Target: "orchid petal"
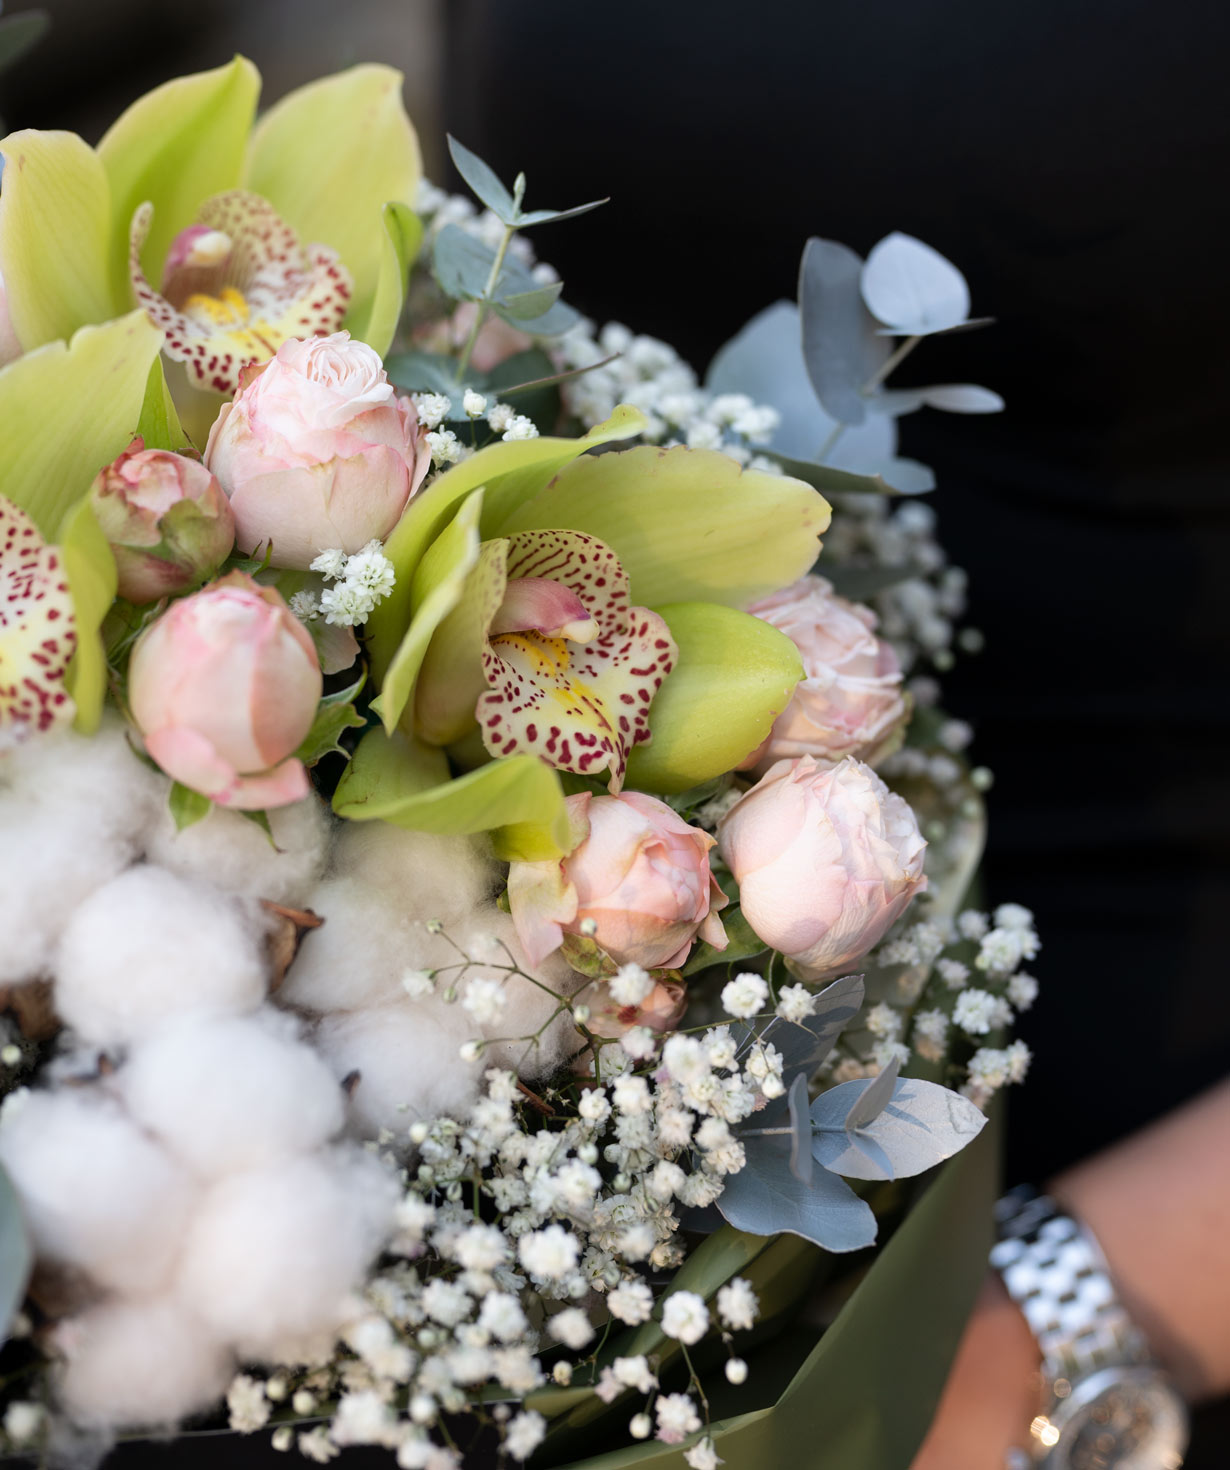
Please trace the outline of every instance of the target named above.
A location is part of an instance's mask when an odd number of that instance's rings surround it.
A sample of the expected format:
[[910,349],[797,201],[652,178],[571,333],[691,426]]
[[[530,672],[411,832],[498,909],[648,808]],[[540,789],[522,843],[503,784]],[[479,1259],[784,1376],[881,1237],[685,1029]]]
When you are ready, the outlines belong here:
[[[578,439],[548,437],[500,442],[486,447],[439,476],[413,499],[384,546],[384,553],[393,563],[397,581],[390,595],[375,608],[366,625],[366,635],[374,676],[383,683],[403,638],[407,636],[411,618],[411,589],[414,573],[426,551],[455,514],[457,505],[481,485],[486,487],[487,502],[493,497],[511,508],[537,493],[561,467],[594,446],[640,433],[646,422],[642,412],[621,404],[609,419]],[[396,725],[408,695],[401,691],[398,699],[387,693],[384,706],[386,730]],[[483,526],[483,536],[489,539],[496,534]]]
[[484,534],[508,535],[529,529],[565,526],[588,533],[613,548],[630,580],[632,597],[648,605],[677,600],[701,600],[741,607],[799,578],[814,564],[831,515],[827,501],[808,485],[785,476],[741,469],[733,459],[717,451],[642,446],[599,456],[589,456],[564,466],[548,485]]
[[383,236],[379,268],[374,293],[365,319],[360,311],[351,311],[350,326],[353,336],[369,344],[383,358],[393,342],[403,305],[409,271],[417,255],[423,232],[422,222],[407,204],[391,201],[383,209]]
[[628,581],[613,551],[594,538],[574,531],[528,531],[510,539],[507,564],[508,578],[549,576],[572,590],[599,625],[598,637],[582,645],[537,633],[509,633],[490,638],[483,662],[489,688],[478,701],[476,713],[486,748],[495,757],[529,752],[564,770],[591,776],[610,770],[610,790],[620,790],[630,750],[650,737],[648,708],[675,663],[675,646],[664,621],[646,608],[629,606]]
[[108,264],[110,245],[110,195],[105,171],[95,152],[73,133],[26,130],[9,135],[0,147],[6,162],[3,190],[0,194],[0,269],[6,289],[8,308],[19,343],[27,351],[59,339],[67,340],[80,326],[114,316],[117,300],[127,301],[127,294],[114,298]]
[[577,642],[586,642],[598,636],[598,625],[578,595],[564,584],[549,578],[522,576],[508,583],[503,600],[488,627],[491,636],[509,632],[536,631],[546,636],[564,638]]
[[[223,395],[238,389],[242,370],[248,363],[269,359],[288,338],[330,333],[340,326],[350,294],[349,276],[333,252],[322,246],[301,247],[296,234],[262,197],[235,189],[206,201],[196,218],[233,241],[228,263],[213,291],[190,294],[177,305],[150,286],[141,268],[142,244],[151,226],[152,206],[143,203],[133,216],[129,259],[133,297],[165,335],[164,351],[169,358],[186,364],[189,376],[198,386]],[[177,271],[180,276],[200,273]]]
[[508,824],[536,823],[554,837],[558,853],[565,851],[572,830],[557,774],[535,757],[521,756],[491,763],[450,781],[445,752],[427,746],[398,731],[390,738],[377,728],[363,737],[333,796],[336,814],[351,820],[381,819],[406,828],[449,834],[482,832]]
[[154,221],[141,255],[145,270],[152,281],[159,282],[167,252],[175,235],[192,223],[202,200],[238,185],[260,86],[260,75],[250,61],[238,57],[222,67],[172,80],[141,97],[120,116],[103,138],[97,150],[110,180],[113,229],[110,251],[113,293],[118,301],[129,302],[128,265],[129,230],[135,212],[145,201],[154,205]]
[[371,323],[386,244],[383,208],[389,201],[412,203],[423,170],[417,137],[402,103],[402,74],[386,65],[364,64],[297,89],[278,102],[262,119],[251,138],[245,185],[273,202],[307,244],[324,243],[336,251],[353,276],[355,288],[349,324],[361,339]]
[[761,619],[712,603],[679,603],[659,608],[679,651],[675,670],[656,696],[649,713],[650,743],[638,746],[629,757],[628,780],[639,790],[662,793],[680,792],[733,769],[766,738],[777,714],[785,708],[804,670],[797,648],[787,636]]
[[31,733],[47,730],[74,711],[64,685],[64,676],[75,645],[73,604],[59,550],[45,543],[31,517],[0,495],[0,751]]
[[500,540],[481,545],[478,558],[468,573],[455,606],[437,628],[426,651],[415,693],[414,732],[434,745],[450,745],[460,741],[475,728],[475,707],[487,687],[484,664],[489,625],[506,599],[508,542]]

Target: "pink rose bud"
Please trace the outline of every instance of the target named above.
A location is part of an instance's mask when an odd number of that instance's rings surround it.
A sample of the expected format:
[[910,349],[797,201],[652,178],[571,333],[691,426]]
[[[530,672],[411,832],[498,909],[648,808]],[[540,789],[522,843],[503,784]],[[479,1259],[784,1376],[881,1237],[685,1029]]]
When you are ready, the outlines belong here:
[[728,902],[711,873],[708,855],[716,840],[704,832],[687,824],[665,803],[635,791],[613,796],[573,795],[566,803],[581,841],[565,859],[551,862],[511,864],[509,879],[510,908],[517,931],[531,963],[537,964],[561,945],[564,933],[589,937],[619,964],[635,963],[648,970],[681,966],[698,936],[721,950],[728,942],[717,912]]
[[811,756],[777,763],[728,812],[719,825],[719,848],[737,882],[742,913],[760,939],[789,958],[795,971],[805,979],[818,980],[845,971],[874,946],[927,882],[923,872],[924,842],[911,807],[864,764],[848,758],[837,764],[818,764]]
[[876,637],[877,616],[868,608],[835,595],[831,584],[821,576],[810,575],[750,607],[749,611],[783,631],[798,647],[806,673],[785,710],[779,715],[765,743],[744,764],[764,772],[774,761],[808,755],[833,761],[849,755],[873,764],[884,757],[898,744],[910,709],[902,688],[902,673],[892,646]]
[[589,1030],[603,1038],[616,1039],[635,1027],[645,1027],[659,1034],[674,1030],[682,1019],[687,1007],[687,985],[681,980],[656,980],[646,997],[638,1003],[621,1005],[614,999],[606,982],[584,992],[584,1000],[594,993],[598,998],[590,1002]]
[[204,459],[230,497],[239,549],[249,555],[272,544],[272,565],[305,570],[320,552],[338,548],[351,555],[373,540],[387,537],[430,468],[430,450],[410,399],[397,395],[373,349],[341,331],[330,336],[284,342],[272,359],[246,370],[234,399],[223,407],[210,432]]
[[311,638],[274,589],[260,586],[242,572],[235,572],[197,593],[176,601],[136,640],[129,665],[129,707],[152,759],[175,780],[225,806],[251,810],[279,806],[302,799],[309,789],[306,768],[293,755],[311,728],[322,691],[322,674]]
[[99,473],[91,489],[91,503],[99,523],[110,544],[116,561],[119,595],[141,605],[187,590],[215,572],[234,546],[234,522],[229,501],[215,477],[198,461],[165,450],[146,450],[139,436],[117,460]]

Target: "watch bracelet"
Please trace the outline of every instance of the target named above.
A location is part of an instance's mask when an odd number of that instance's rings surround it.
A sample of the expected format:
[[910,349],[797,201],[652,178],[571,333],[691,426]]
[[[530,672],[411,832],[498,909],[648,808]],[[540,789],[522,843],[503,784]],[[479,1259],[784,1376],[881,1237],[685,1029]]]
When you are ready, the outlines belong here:
[[1021,1310],[1041,1350],[1045,1378],[1074,1380],[1109,1365],[1145,1365],[1152,1361],[1145,1338],[1131,1320],[1118,1297],[1108,1265],[1093,1235],[1079,1222],[1061,1212],[1053,1200],[1024,1186],[1005,1195],[994,1207],[999,1239],[991,1251],[990,1262],[999,1272],[1010,1296]]

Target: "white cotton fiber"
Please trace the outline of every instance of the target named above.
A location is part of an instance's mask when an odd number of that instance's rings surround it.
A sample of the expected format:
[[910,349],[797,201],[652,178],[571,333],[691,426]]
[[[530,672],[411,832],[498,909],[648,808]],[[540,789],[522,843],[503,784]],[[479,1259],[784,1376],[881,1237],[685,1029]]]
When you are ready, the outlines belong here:
[[58,1378],[59,1396],[68,1414],[80,1425],[103,1429],[173,1426],[179,1420],[210,1405],[223,1392],[234,1366],[231,1356],[181,1304],[167,1297],[107,1302],[61,1324],[55,1337],[66,1359]]
[[478,836],[448,836],[402,829],[387,823],[376,821],[346,823],[335,841],[331,874],[356,880],[368,891],[386,894],[390,907],[408,920],[440,920],[445,926],[493,900],[500,885],[500,869],[491,857],[486,839]]
[[62,1018],[84,1038],[104,1046],[133,1041],[150,1035],[171,1020],[187,1016],[216,1016],[250,1011],[261,1003],[267,986],[263,920],[256,910],[207,887],[187,881],[157,867],[140,864],[98,889],[76,910],[66,928],[56,959],[55,1004]]
[[353,1121],[361,1134],[372,1137],[385,1127],[401,1133],[416,1119],[463,1112],[477,1096],[480,1076],[491,1061],[463,1062],[458,1054],[462,1044],[477,1033],[473,1021],[460,1006],[409,1003],[327,1016],[320,1021],[316,1035],[319,1048],[339,1080],[357,1072],[350,1102]]
[[250,1016],[185,1022],[135,1046],[113,1081],[131,1115],[153,1133],[175,1157],[199,1175],[209,1178],[265,1166],[289,1155],[311,1151],[340,1130],[344,1120],[344,1097],[335,1077],[320,1056],[299,1037],[296,1019],[266,1007]]
[[49,970],[55,942],[76,905],[132,862],[137,852],[139,832],[151,822],[169,785],[144,765],[130,749],[119,724],[108,724],[95,736],[64,735],[30,740],[0,760],[0,934],[0,983],[9,984],[35,978]]
[[83,1087],[54,1092],[31,1092],[0,1126],[0,1161],[13,1179],[38,1257],[82,1268],[103,1286],[126,1291],[152,1291],[161,1286],[170,1274],[197,1191],[188,1174],[95,1087]]
[[206,1193],[185,1240],[176,1289],[180,1299],[218,1335],[234,1344],[243,1356],[267,1356],[288,1339],[299,1339],[338,1327],[347,1309],[346,1295],[360,1285],[364,1269],[387,1235],[399,1189],[393,1173],[367,1152],[336,1147],[269,1168],[223,1178]]
[[206,817],[179,832],[165,807],[145,835],[145,854],[150,861],[185,877],[204,880],[228,892],[303,908],[327,861],[331,822],[326,805],[314,794],[301,801],[268,812],[273,841],[261,827],[239,813],[215,806]]

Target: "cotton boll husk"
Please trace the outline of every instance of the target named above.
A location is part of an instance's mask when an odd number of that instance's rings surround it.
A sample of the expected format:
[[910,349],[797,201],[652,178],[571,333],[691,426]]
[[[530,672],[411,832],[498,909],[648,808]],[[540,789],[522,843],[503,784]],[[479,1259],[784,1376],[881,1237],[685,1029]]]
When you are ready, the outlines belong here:
[[263,1167],[287,1156],[312,1151],[341,1129],[345,1114],[343,1094],[327,1064],[298,1035],[298,1025],[293,1017],[265,1008],[252,1016],[180,1023],[134,1048],[113,1081],[129,1112],[195,1173],[207,1178]]
[[38,1257],[82,1268],[103,1286],[125,1291],[156,1291],[170,1275],[198,1191],[188,1174],[96,1088],[85,1087],[57,1092],[32,1092],[6,1118],[0,1130],[0,1161],[13,1179]]
[[169,786],[134,755],[119,724],[108,724],[93,738],[71,734],[31,739],[0,760],[0,934],[0,984],[21,983],[49,970],[57,938],[76,906],[131,863],[137,852],[140,831],[151,822]]
[[410,920],[439,920],[446,926],[492,901],[500,886],[500,869],[491,856],[486,839],[475,836],[449,836],[402,829],[381,821],[345,823],[334,848],[332,871],[358,881],[367,889],[387,894],[391,906]]
[[150,861],[187,878],[204,880],[228,892],[302,908],[327,865],[331,823],[326,805],[313,793],[303,800],[267,812],[273,841],[257,824],[237,812],[215,806],[205,818],[178,832],[168,810],[163,809],[146,835],[145,854]]
[[55,1336],[66,1361],[57,1376],[60,1401],[73,1420],[82,1425],[111,1430],[133,1427],[169,1426],[218,1400],[234,1368],[232,1356],[181,1303],[167,1297],[119,1300],[102,1304],[62,1323]]
[[84,1038],[104,1046],[139,1040],[179,1017],[237,1014],[257,1008],[266,990],[265,921],[257,909],[153,866],[140,864],[95,891],[72,915],[56,956],[55,1004],[62,1018]]
[[204,1196],[185,1240],[176,1287],[179,1299],[244,1356],[264,1357],[275,1353],[279,1344],[335,1329],[348,1311],[348,1293],[359,1286],[364,1268],[386,1238],[400,1191],[392,1172],[365,1151],[340,1147],[218,1181]]
[[426,1001],[331,1014],[320,1020],[316,1043],[338,1079],[359,1073],[350,1095],[351,1122],[362,1136],[374,1137],[383,1127],[400,1132],[416,1119],[463,1112],[477,1096],[481,1075],[491,1061],[462,1062],[459,1054],[462,1044],[478,1034],[474,1022],[459,1005],[447,1007],[433,997]]

